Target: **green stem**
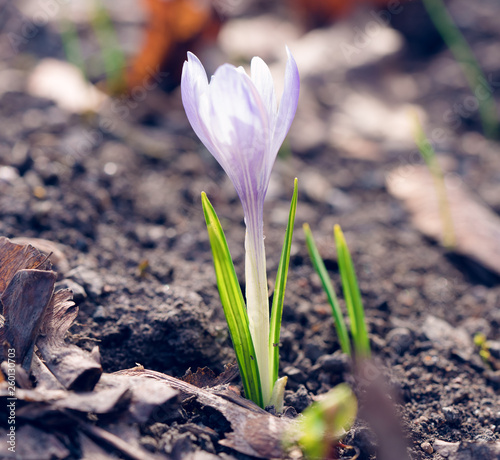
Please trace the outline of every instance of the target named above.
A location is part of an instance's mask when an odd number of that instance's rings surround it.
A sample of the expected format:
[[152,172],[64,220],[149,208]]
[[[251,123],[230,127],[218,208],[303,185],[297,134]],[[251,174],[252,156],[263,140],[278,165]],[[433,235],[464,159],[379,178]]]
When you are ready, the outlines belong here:
[[[496,138],[498,135],[498,120],[495,101],[492,95],[493,91],[487,82],[486,78],[474,56],[473,52],[465,39],[455,24],[452,18],[448,12],[442,0],[423,0],[424,5],[432,21],[456,60],[462,68],[471,90],[475,96],[478,102],[480,115],[485,135],[491,138]],[[487,97],[479,97],[477,93],[481,87],[488,92]]]

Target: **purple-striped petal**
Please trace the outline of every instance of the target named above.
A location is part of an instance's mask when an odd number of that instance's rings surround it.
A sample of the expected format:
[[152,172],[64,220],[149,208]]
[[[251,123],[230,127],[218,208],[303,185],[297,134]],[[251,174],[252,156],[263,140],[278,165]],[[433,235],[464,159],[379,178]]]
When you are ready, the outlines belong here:
[[196,134],[211,153],[216,149],[207,126],[201,121],[200,112],[200,106],[207,97],[208,90],[209,86],[206,72],[202,64],[196,56],[192,53],[188,51],[188,59],[183,66],[181,80],[181,92],[182,100],[188,120]]
[[267,186],[262,179],[267,166],[266,161],[269,156],[270,134],[268,116],[259,94],[257,90],[249,77],[233,66],[227,64],[218,68],[213,77],[209,86],[207,110],[201,113],[202,122],[208,126],[212,137],[217,140],[217,151],[213,152],[214,156],[224,169],[232,181],[242,201],[248,199],[253,195],[258,195],[263,199],[264,190]]

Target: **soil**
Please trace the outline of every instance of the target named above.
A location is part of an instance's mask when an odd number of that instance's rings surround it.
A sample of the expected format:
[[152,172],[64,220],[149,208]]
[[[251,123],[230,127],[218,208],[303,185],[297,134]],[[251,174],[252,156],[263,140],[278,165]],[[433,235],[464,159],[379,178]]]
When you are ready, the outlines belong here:
[[[406,49],[347,71],[344,79],[331,82],[326,74],[304,76],[299,111],[286,151],[276,160],[265,208],[267,261],[271,293],[281,249],[294,177],[299,178],[299,200],[282,326],[280,375],[289,375],[285,403],[301,413],[316,397],[344,380],[354,385],[360,399],[361,417],[344,441],[360,448],[361,458],[375,458],[385,442],[397,443],[398,433],[385,433],[376,428],[384,411],[371,400],[370,382],[383,379],[412,459],[440,459],[439,442],[500,442],[499,363],[500,323],[500,286],[497,275],[423,237],[412,225],[404,206],[386,191],[385,173],[402,164],[422,164],[413,148],[390,137],[400,128],[395,126],[389,135],[367,133],[357,126],[348,149],[332,143],[330,122],[347,108],[339,95],[325,101],[324,94],[332,91],[375,96],[391,108],[409,101],[424,108],[429,126],[445,129],[446,137],[436,145],[448,168],[496,212],[500,213],[500,144],[484,139],[476,109],[447,123],[444,113],[455,104],[463,104],[470,92],[449,52],[438,43],[420,55]],[[221,219],[240,280],[244,281],[243,211],[230,182],[196,138],[185,118],[178,88],[168,94],[156,89],[106,132],[98,125],[106,115],[72,115],[48,99],[34,97],[21,88],[0,94],[0,236],[44,238],[60,245],[69,266],[59,263],[59,286],[72,288],[80,313],[66,340],[88,351],[98,344],[105,373],[139,365],[180,378],[189,369],[207,366],[220,373],[234,358],[217,291],[199,193],[205,190]],[[341,290],[332,234],[334,223],[342,224],[357,269],[374,357],[372,366],[355,378],[353,370],[339,349],[330,309],[308,256],[301,226],[308,221],[336,287]],[[214,410],[185,405],[179,417],[141,425],[141,443],[147,450],[180,458],[197,450],[227,458],[249,458],[217,443],[229,426]],[[491,81],[500,82],[498,54],[500,28],[487,17],[499,17],[500,7],[494,0],[484,0],[474,14],[480,23],[459,16],[465,34]],[[480,332],[490,341],[491,362],[482,361],[473,339]],[[40,42],[22,51],[39,59],[44,56]],[[3,72],[18,65],[20,78],[27,78],[16,57],[3,66]],[[471,10],[461,1],[449,2],[454,13]],[[395,89],[398,83],[410,82],[411,92]],[[342,458],[352,458],[352,450],[341,451]],[[462,458],[500,458],[488,455]],[[69,459],[81,458],[73,450]],[[499,103],[498,86],[493,94]]]

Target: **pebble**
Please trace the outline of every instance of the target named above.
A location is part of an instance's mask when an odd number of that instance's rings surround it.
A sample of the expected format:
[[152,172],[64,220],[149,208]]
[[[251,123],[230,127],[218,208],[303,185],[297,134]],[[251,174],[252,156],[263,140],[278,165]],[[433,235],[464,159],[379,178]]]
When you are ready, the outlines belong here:
[[322,356],[317,359],[317,365],[321,367],[321,369],[327,372],[335,373],[339,373],[343,372],[347,369],[348,365],[348,357],[344,353],[337,353]]
[[312,400],[305,386],[300,384],[298,388],[295,392],[286,391],[285,398],[285,402],[287,406],[291,406],[295,408],[299,412],[303,411],[307,407],[311,404]]
[[454,407],[450,406],[447,406],[442,408],[442,412],[444,416],[447,423],[451,425],[457,425],[461,423],[462,417],[458,409]]
[[283,371],[284,375],[288,376],[289,379],[294,381],[298,383],[304,383],[306,380],[306,375],[299,369],[295,367],[290,366],[283,368]]
[[443,350],[451,350],[457,353],[459,353],[464,360],[468,360],[475,352],[475,348],[469,334],[462,328],[456,328],[452,326],[447,322],[441,319],[431,315],[429,315],[426,319],[423,326],[422,331],[427,338],[432,342],[435,348]]
[[104,307],[101,305],[99,305],[95,310],[92,316],[96,320],[100,320],[104,319],[108,316],[106,312]]
[[459,445],[459,442],[447,442],[443,440],[437,439],[436,439],[433,444],[433,449],[442,456],[442,457],[447,458],[451,455],[456,453],[458,449]]
[[427,441],[421,443],[421,447],[423,451],[429,454],[432,454],[434,450],[433,449],[432,445]]
[[321,356],[323,355],[326,348],[326,345],[323,340],[310,343],[306,344],[305,349],[305,354],[307,358],[314,362]]
[[89,295],[93,297],[97,297],[101,295],[103,291],[104,283],[102,277],[99,273],[88,268],[84,266],[79,266],[67,273],[66,277],[72,279],[80,285],[84,286],[85,290]]
[[408,328],[402,327],[398,327],[388,332],[386,340],[388,344],[397,354],[402,355],[409,349],[413,341],[411,332]]

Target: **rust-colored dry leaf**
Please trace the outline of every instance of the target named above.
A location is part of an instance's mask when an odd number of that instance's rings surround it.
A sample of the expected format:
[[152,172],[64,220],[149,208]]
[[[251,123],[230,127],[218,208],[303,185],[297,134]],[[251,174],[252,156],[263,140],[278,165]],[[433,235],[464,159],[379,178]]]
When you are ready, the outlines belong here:
[[66,333],[78,314],[78,308],[72,300],[73,296],[72,292],[67,289],[58,291],[53,295],[42,320],[40,331],[41,340],[46,340],[50,346],[55,346],[60,345],[63,341]]
[[200,388],[209,387],[213,386],[213,383],[216,378],[216,375],[209,367],[197,368],[196,373],[192,373],[191,369],[188,369],[185,374],[181,379],[182,380],[192,385],[196,386]]
[[[453,229],[456,242],[455,252],[466,256],[492,271],[500,275],[500,218],[484,204],[477,199],[459,179],[446,180],[447,199],[453,224]],[[405,167],[397,168],[388,175],[387,182],[388,189],[391,194],[403,201],[410,214],[415,227],[429,237],[441,242],[443,234],[443,227],[435,185],[431,175],[425,166],[413,166],[409,168]]]
[[143,46],[132,62],[131,68],[127,76],[127,86],[129,91],[138,86],[143,86],[154,77],[153,73],[161,67],[169,68],[170,78],[180,79],[180,66],[186,57],[186,44],[191,43],[203,37],[217,35],[219,23],[212,10],[211,2],[196,0],[143,0],[149,17]]
[[235,362],[226,366],[225,370],[221,374],[217,375],[208,367],[198,368],[195,374],[192,373],[191,369],[187,369],[185,375],[180,379],[190,384],[200,388],[209,387],[214,387],[218,385],[223,385],[228,383],[235,379],[239,375],[239,371]]
[[42,270],[51,270],[50,262],[48,262],[46,256],[41,253],[37,249],[30,245],[13,244],[8,238],[0,237],[0,296],[5,290],[5,289],[17,272],[22,269],[32,269],[36,268]]
[[91,391],[99,381],[102,371],[98,349],[90,353],[74,345],[64,344],[64,338],[68,330],[78,313],[78,308],[72,300],[72,292],[66,289],[55,292],[43,317],[40,329],[40,334],[36,343],[40,353],[44,360],[46,366],[62,385],[69,390],[84,391]]
[[0,341],[8,343],[10,347],[16,349],[16,362],[22,364],[23,368],[28,371],[30,367],[32,354],[44,313],[52,297],[56,276],[56,272],[32,269],[17,271],[1,296],[1,302],[3,306],[3,315],[5,319],[5,325],[0,331]]
[[49,259],[51,263],[55,265],[55,270],[59,273],[63,274],[69,271],[70,267],[67,259],[64,253],[61,249],[61,245],[45,239],[37,238],[17,237],[11,239],[11,242],[21,245],[30,245],[47,256],[50,255]]
[[355,9],[363,6],[374,7],[383,7],[389,4],[391,0],[291,0],[292,5],[300,14],[302,20],[307,24],[312,27],[328,24],[335,20],[339,19],[355,10]]

